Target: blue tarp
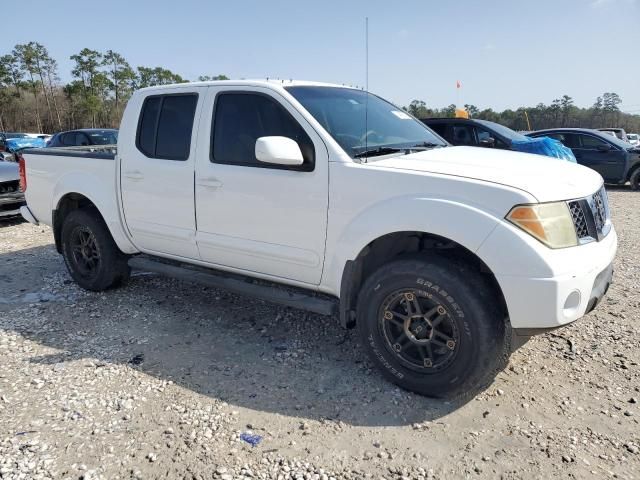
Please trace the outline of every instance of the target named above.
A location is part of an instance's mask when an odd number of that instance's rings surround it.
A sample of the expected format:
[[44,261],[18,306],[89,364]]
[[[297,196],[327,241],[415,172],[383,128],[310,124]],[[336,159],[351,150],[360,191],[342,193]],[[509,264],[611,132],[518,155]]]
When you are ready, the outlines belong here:
[[28,148],[41,148],[45,147],[45,141],[41,138],[37,138],[26,137],[22,138],[10,138],[5,141],[6,145],[6,149],[10,152],[14,152],[21,149]]
[[576,159],[571,149],[570,149],[557,140],[547,137],[539,137],[537,138],[528,138],[528,140],[517,140],[512,141],[512,150],[522,152],[536,154],[553,157],[576,163]]

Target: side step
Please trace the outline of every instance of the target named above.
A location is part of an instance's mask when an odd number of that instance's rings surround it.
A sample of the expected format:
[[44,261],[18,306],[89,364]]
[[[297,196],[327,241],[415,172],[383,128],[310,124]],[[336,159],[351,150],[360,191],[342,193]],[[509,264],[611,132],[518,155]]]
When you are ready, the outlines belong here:
[[291,291],[282,288],[253,283],[210,271],[202,271],[179,265],[160,262],[144,257],[131,257],[128,262],[129,266],[133,269],[148,271],[190,282],[199,283],[274,303],[323,315],[332,316],[337,314],[337,300],[315,296],[298,289]]

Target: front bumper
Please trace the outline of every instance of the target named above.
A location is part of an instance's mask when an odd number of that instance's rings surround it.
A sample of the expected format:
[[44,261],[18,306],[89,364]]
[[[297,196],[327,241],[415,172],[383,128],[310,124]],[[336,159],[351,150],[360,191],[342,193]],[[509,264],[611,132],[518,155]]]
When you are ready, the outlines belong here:
[[507,306],[512,327],[522,332],[557,328],[577,320],[594,309],[605,294],[611,284],[613,271],[613,262],[617,249],[617,235],[613,227],[609,234],[599,242],[593,242],[586,245],[550,252],[547,259],[552,270],[561,270],[563,273],[548,277],[536,278],[514,275],[495,275],[503,292]]

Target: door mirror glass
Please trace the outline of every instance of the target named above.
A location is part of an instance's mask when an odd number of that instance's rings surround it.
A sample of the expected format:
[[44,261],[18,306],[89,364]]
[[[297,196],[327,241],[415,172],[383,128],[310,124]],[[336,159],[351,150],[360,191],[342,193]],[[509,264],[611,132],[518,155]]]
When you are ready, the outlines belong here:
[[495,139],[492,137],[487,137],[480,140],[479,145],[485,147],[494,147],[495,145]]
[[291,166],[297,166],[302,165],[304,160],[299,145],[293,140],[289,138],[280,136],[265,136],[257,139],[255,146],[255,156],[258,161],[271,164]]

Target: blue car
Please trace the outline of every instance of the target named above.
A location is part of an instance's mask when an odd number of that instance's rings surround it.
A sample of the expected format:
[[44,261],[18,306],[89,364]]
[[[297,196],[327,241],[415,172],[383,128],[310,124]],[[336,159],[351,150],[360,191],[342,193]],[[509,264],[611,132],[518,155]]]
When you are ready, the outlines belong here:
[[528,134],[531,138],[544,137],[550,137],[559,141],[572,150],[579,164],[589,167],[601,174],[606,183],[623,185],[630,181],[633,190],[640,190],[640,149],[613,136],[597,130],[577,128],[557,128],[536,131]]
[[24,137],[7,138],[4,143],[5,148],[2,159],[6,161],[16,161],[15,154],[24,149],[29,148],[41,148],[45,147],[45,140],[42,138]]

